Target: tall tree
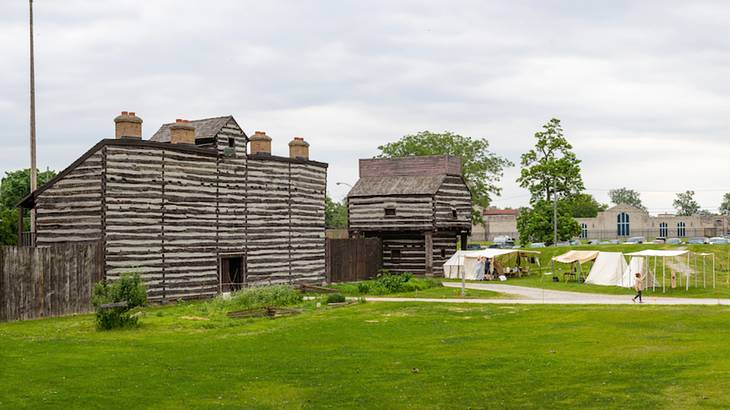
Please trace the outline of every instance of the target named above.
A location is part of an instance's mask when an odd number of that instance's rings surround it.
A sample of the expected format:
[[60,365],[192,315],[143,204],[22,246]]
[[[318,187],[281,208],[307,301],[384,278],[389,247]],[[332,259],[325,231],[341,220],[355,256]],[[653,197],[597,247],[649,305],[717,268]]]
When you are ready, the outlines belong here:
[[610,198],[612,203],[616,205],[624,204],[633,206],[646,211],[646,207],[642,203],[639,192],[623,187],[609,190],[608,194]]
[[480,210],[489,206],[493,196],[498,196],[501,192],[501,188],[497,185],[503,175],[504,168],[514,166],[512,162],[490,151],[488,142],[485,138],[479,139],[464,136],[446,131],[442,133],[435,133],[428,131],[423,131],[413,135],[407,135],[395,142],[390,143],[377,147],[382,152],[378,157],[387,158],[402,157],[414,155],[452,155],[461,158],[462,174],[471,191],[473,208],[472,213],[472,222],[479,223],[483,222]]
[[534,136],[536,140],[535,147],[521,156],[522,171],[517,181],[521,187],[526,188],[531,192],[531,202],[542,200],[551,201],[555,192],[564,198],[580,193],[584,188],[580,167],[581,162],[572,151],[572,146],[563,135],[563,130],[559,119],[554,118],[542,127],[542,131],[536,132]]
[[[534,202],[532,208],[522,208],[517,219],[517,227],[520,237],[520,243],[525,244],[532,242],[542,242],[548,244],[553,244],[553,203],[542,199]],[[565,199],[557,201],[558,241],[563,241],[568,240],[580,234],[581,230],[580,226],[571,214],[571,210],[569,205]]]
[[723,197],[723,200],[720,206],[719,210],[721,214],[726,215],[730,215],[730,193],[725,193]]
[[325,227],[331,229],[340,229],[347,228],[347,208],[344,202],[337,202],[332,200],[329,195],[326,195],[325,200]]
[[688,190],[682,193],[678,193],[675,200],[673,201],[673,205],[677,211],[677,215],[682,216],[690,216],[696,214],[700,211],[700,206],[694,198],[695,191]]
[[606,204],[599,203],[591,194],[581,193],[565,199],[567,206],[570,210],[572,217],[579,218],[596,217],[599,212],[605,211],[608,207]]
[[[24,169],[7,172],[0,182],[0,209],[14,209],[21,200],[30,193],[30,169]],[[41,186],[48,182],[51,178],[55,177],[56,172],[51,170],[38,172],[38,180]]]

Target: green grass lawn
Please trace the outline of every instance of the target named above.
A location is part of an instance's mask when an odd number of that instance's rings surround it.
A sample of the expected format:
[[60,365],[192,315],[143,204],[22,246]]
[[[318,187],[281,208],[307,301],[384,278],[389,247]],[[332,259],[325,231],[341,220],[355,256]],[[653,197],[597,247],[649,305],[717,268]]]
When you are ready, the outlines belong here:
[[[666,285],[666,293],[662,292],[659,285],[655,292],[648,288],[644,293],[649,296],[678,297],[705,298],[730,298],[730,245],[686,245],[682,246],[668,245],[644,244],[640,245],[588,245],[569,247],[555,247],[530,249],[540,251],[540,259],[543,273],[552,271],[551,258],[571,250],[597,250],[611,252],[631,253],[645,249],[675,249],[682,248],[699,253],[714,253],[716,266],[716,288],[712,288],[711,262],[708,256],[706,260],[707,276],[707,288],[695,287],[693,280],[688,291],[683,288],[671,289],[670,284],[669,272],[667,272]],[[534,270],[530,276],[519,278],[511,278],[506,282],[494,282],[522,286],[537,287],[555,290],[610,294],[632,294],[634,290],[611,286],[603,286],[580,284],[574,281],[564,283],[562,273],[570,268],[566,265],[556,264],[556,270],[561,281],[556,283],[551,281],[551,276],[542,276]],[[661,259],[658,266],[657,279],[661,282]],[[585,264],[583,275],[587,276],[591,264]],[[701,270],[701,264],[696,267]]]
[[0,408],[338,408],[676,408],[730,408],[730,350],[725,329],[730,328],[730,307],[616,306],[478,306],[409,303],[397,304],[369,303],[316,311],[310,304],[302,315],[273,320],[263,319],[236,320],[221,316],[211,317],[198,305],[149,308],[141,328],[107,332],[95,332],[92,316],[83,316],[0,324]]
[[[411,292],[407,292],[383,295],[381,297],[394,297],[417,298],[434,298],[441,299],[464,298],[471,299],[475,298],[484,299],[498,298],[505,299],[519,298],[517,296],[485,290],[465,289],[465,293],[462,297],[460,289],[445,287],[435,287],[423,290],[418,290]],[[373,295],[371,296],[365,295],[369,297],[378,297],[381,295]]]

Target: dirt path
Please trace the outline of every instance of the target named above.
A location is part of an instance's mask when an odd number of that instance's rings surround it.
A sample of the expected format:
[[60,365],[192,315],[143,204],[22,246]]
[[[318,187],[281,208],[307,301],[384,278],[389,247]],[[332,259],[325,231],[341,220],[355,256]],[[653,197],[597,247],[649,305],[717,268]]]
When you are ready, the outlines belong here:
[[[620,304],[633,304],[631,295],[611,295],[549,290],[511,285],[480,283],[466,283],[466,289],[486,290],[505,293],[507,297],[502,299],[452,299],[377,297],[367,297],[366,300],[374,302],[424,302],[447,303],[496,304],[599,304],[607,305]],[[730,305],[730,299],[646,297],[643,304],[652,305]],[[444,286],[456,288],[460,288],[462,284],[453,282],[443,282]],[[518,297],[510,297],[511,294]]]

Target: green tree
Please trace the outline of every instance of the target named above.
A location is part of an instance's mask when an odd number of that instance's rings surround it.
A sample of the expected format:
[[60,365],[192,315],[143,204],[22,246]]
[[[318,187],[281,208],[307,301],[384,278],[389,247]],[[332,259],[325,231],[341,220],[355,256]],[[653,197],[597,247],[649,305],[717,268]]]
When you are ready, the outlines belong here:
[[694,198],[695,191],[688,190],[682,193],[678,193],[675,200],[673,201],[673,205],[677,211],[677,215],[682,216],[690,216],[696,214],[700,211],[700,206]]
[[602,204],[595,200],[595,199],[591,194],[581,193],[571,196],[570,198],[566,198],[567,205],[571,212],[571,215],[576,218],[581,218],[596,217],[599,212],[605,211],[608,207],[606,204]]
[[723,200],[720,206],[719,210],[721,214],[726,215],[730,215],[730,193],[725,193],[723,197]]
[[[517,227],[520,237],[520,243],[525,244],[532,242],[542,242],[548,244],[553,244],[553,206],[552,202],[544,200],[538,200],[533,203],[532,208],[522,208],[517,219]],[[568,240],[579,235],[581,231],[580,225],[572,216],[570,206],[566,200],[560,200],[557,202],[558,226],[558,240],[563,241]]]
[[325,227],[331,229],[340,229],[347,228],[348,218],[347,207],[343,200],[342,202],[336,202],[331,199],[329,195],[326,195],[325,200]]
[[16,245],[18,240],[17,231],[17,226],[18,218],[16,209],[0,209],[0,245]]
[[564,136],[561,124],[559,119],[553,118],[543,126],[543,130],[534,134],[536,141],[535,147],[521,156],[521,174],[517,181],[522,188],[526,188],[531,192],[531,203],[541,200],[551,201],[555,192],[564,197],[569,197],[577,194],[584,190],[584,184],[581,176],[580,161],[572,151],[572,146]]
[[484,139],[477,139],[456,134],[451,132],[435,133],[428,131],[423,131],[413,135],[407,135],[395,142],[390,143],[377,147],[382,152],[378,157],[389,158],[410,156],[435,155],[452,155],[461,158],[462,174],[471,191],[473,208],[472,213],[472,221],[477,224],[483,221],[480,210],[489,206],[493,196],[498,196],[502,191],[497,185],[503,175],[504,168],[514,166],[512,162],[490,151],[488,141]]
[[[0,209],[14,209],[21,200],[30,193],[30,168],[7,172],[0,183]],[[55,176],[57,172],[50,170],[38,172],[38,187],[42,186]]]
[[645,211],[647,210],[645,206],[642,203],[639,192],[625,187],[614,189],[609,190],[608,194],[611,200],[611,202],[617,205],[623,204],[630,205]]

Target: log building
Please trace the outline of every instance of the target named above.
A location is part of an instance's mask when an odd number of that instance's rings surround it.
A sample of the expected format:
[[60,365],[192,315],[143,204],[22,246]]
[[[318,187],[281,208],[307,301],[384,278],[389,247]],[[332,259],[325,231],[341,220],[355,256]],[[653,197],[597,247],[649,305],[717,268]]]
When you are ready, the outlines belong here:
[[470,192],[462,176],[460,159],[452,156],[415,156],[395,159],[360,159],[359,164],[359,179],[347,196],[350,235],[356,237],[378,237],[382,239],[383,253],[383,267],[393,272],[410,272],[416,274],[443,274],[442,265],[456,251],[457,239],[461,238],[462,245],[466,245],[466,236],[470,233],[472,205]]
[[231,116],[192,121],[179,120],[162,126],[150,140],[141,140],[142,120],[132,112],[123,112],[115,120],[116,138],[102,140],[45,185],[29,195],[20,204],[21,211],[34,208],[37,215],[35,242],[37,246],[71,242],[103,241],[106,276],[112,280],[125,272],[139,272],[146,282],[151,300],[208,297],[220,292],[260,283],[320,282],[325,279],[324,208],[327,164],[309,160],[309,145],[300,137],[289,142],[290,157],[271,155],[271,138],[258,130],[250,139]]

